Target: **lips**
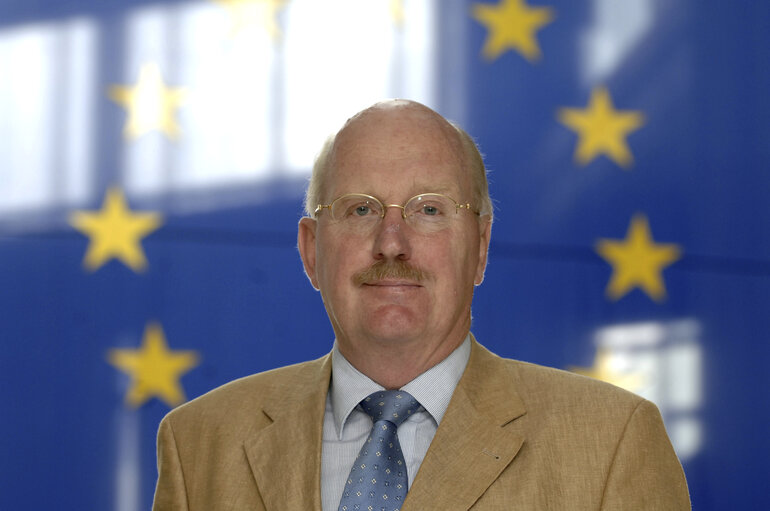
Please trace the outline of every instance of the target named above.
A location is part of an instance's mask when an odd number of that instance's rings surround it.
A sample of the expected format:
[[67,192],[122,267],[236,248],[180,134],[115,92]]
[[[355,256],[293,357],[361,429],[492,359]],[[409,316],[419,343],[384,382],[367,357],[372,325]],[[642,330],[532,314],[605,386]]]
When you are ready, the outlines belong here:
[[417,283],[412,281],[396,280],[380,280],[376,281],[365,282],[363,285],[373,287],[423,287]]

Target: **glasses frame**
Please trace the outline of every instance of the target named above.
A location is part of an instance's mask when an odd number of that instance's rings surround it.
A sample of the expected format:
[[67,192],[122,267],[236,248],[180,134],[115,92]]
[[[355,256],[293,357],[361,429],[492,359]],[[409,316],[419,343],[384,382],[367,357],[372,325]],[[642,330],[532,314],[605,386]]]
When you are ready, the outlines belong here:
[[481,215],[479,211],[472,209],[470,203],[459,203],[452,198],[446,195],[432,192],[418,194],[408,199],[403,205],[395,204],[386,204],[382,201],[372,195],[360,193],[350,193],[341,195],[328,204],[318,204],[314,212],[314,218],[325,209],[328,209],[331,215],[333,205],[340,200],[352,196],[364,197],[372,200],[382,206],[381,210],[380,219],[384,218],[388,208],[395,207],[401,209],[401,213],[402,219],[406,220],[405,206],[414,199],[423,196],[438,196],[448,199],[455,204],[455,213],[457,214],[461,208],[473,213],[478,216]]

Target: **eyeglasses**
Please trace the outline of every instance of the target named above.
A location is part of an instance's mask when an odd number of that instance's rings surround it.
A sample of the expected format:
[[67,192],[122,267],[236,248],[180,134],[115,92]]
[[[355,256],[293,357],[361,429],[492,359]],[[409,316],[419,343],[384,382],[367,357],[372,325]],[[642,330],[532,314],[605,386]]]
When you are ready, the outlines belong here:
[[328,204],[318,204],[313,215],[317,216],[325,209],[329,210],[331,218],[346,228],[358,233],[368,232],[376,226],[385,215],[388,208],[395,207],[400,208],[402,216],[406,223],[416,230],[425,233],[436,232],[449,226],[456,213],[463,209],[479,215],[478,211],[472,209],[469,203],[459,203],[446,195],[435,193],[426,193],[417,195],[409,199],[404,205],[392,204],[386,204],[369,194],[344,194]]

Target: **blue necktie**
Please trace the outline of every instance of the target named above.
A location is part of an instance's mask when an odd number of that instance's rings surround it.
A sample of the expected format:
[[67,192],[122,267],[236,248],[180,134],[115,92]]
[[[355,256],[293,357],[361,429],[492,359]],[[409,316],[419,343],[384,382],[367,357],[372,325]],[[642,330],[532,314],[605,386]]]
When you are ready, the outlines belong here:
[[373,428],[357,456],[345,485],[339,507],[339,511],[399,511],[408,490],[407,469],[396,432],[399,425],[421,406],[412,396],[401,390],[377,391],[364,399],[360,404],[363,409],[374,420]]

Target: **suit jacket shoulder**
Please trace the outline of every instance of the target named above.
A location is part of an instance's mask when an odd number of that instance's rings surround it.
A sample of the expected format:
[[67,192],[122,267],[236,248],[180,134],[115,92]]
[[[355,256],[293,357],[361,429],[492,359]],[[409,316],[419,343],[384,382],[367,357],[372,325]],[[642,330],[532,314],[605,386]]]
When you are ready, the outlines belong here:
[[[642,509],[689,510],[689,498],[682,470],[667,436],[656,407],[639,396],[605,383],[563,371],[498,357],[474,342],[469,363],[405,502],[404,511],[429,508],[454,509]],[[447,481],[439,493],[435,491],[435,481]]]
[[[331,357],[327,355],[320,359],[248,376],[219,387],[171,411],[161,423],[158,434],[158,466],[159,474],[154,503],[154,510],[173,510],[300,509],[309,504],[320,501],[320,477],[321,429],[331,370]],[[304,461],[303,470],[297,470],[297,460]]]
[[562,370],[514,360],[499,359],[508,366],[511,376],[510,383],[517,391],[527,409],[529,419],[556,421],[579,421],[581,416],[589,416],[596,420],[606,420],[612,422],[622,422],[629,417],[635,408],[645,401],[642,397],[623,389],[605,382]]
[[276,405],[280,412],[280,407],[292,407],[297,402],[307,398],[308,393],[315,394],[319,387],[319,383],[325,377],[328,382],[330,371],[330,360],[328,355],[319,359],[270,370],[234,380],[212,390],[184,404],[169,412],[164,420],[177,424],[181,427],[231,427],[241,425],[248,416],[248,422],[260,421],[259,416],[265,408],[270,409]]

